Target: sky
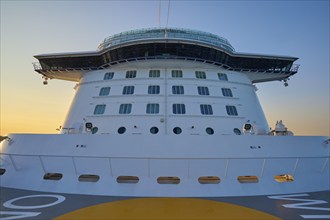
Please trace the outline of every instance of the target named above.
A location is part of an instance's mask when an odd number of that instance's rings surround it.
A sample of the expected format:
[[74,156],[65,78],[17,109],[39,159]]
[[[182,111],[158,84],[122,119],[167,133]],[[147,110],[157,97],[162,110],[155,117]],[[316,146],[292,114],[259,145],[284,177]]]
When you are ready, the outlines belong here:
[[62,125],[74,95],[75,83],[52,79],[47,86],[43,85],[41,75],[34,71],[32,63],[37,61],[33,56],[38,54],[64,52],[95,51],[100,42],[108,36],[133,29],[157,27],[171,27],[186,28],[209,32],[227,38],[237,52],[257,53],[298,57],[300,66],[298,73],[290,78],[289,87],[284,87],[283,82],[256,83],[258,89],[257,93],[270,127],[274,128],[276,120],[282,120],[287,127],[297,135],[319,135],[330,136],[329,59],[330,0],[293,1],[169,1],[158,1],[18,1],[0,0],[1,12],[0,46],[1,50],[0,101],[0,134],[5,135],[9,133],[58,133],[57,129]]

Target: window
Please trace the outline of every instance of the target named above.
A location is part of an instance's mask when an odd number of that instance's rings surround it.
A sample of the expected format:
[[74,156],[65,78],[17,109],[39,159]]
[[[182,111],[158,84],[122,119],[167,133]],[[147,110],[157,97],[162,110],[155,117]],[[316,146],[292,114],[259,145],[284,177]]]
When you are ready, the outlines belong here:
[[120,134],[122,134],[126,132],[126,128],[125,127],[121,127],[116,131]]
[[230,97],[234,96],[232,94],[232,93],[231,89],[227,88],[222,88],[222,92],[223,96]]
[[173,104],[172,108],[173,114],[185,114],[186,112],[185,108],[185,104]]
[[96,105],[94,111],[94,115],[99,115],[104,114],[106,106],[105,104],[100,104],[102,105]]
[[107,72],[106,74],[105,72],[104,79],[104,80],[108,80],[113,78],[114,74],[114,72]]
[[160,77],[160,70],[150,70],[149,73],[149,77],[152,78]]
[[132,104],[122,104],[120,105],[119,114],[130,114],[131,112]]
[[200,107],[201,113],[204,115],[213,115],[213,113],[212,106],[210,105],[205,104],[201,104]]
[[256,176],[238,176],[237,180],[241,183],[258,183],[258,177]]
[[202,79],[206,79],[206,75],[205,72],[201,71],[195,71],[196,78]]
[[209,95],[209,91],[208,87],[206,87],[198,86],[198,94],[201,95]]
[[180,127],[177,127],[173,128],[173,133],[177,134],[181,134],[182,133],[182,129]]
[[99,181],[100,177],[98,175],[88,174],[83,174],[79,176],[78,181],[83,182],[95,182]]
[[123,94],[126,95],[134,94],[134,86],[124,86],[123,90]]
[[184,87],[182,86],[172,86],[172,94],[184,94]]
[[220,182],[220,178],[217,176],[203,176],[198,178],[198,182],[201,184],[219,184]]
[[207,129],[206,127],[206,133],[210,135],[213,135],[214,134],[214,130],[212,128],[208,127]]
[[172,70],[172,77],[175,78],[182,78],[183,76],[182,70]]
[[150,133],[155,134],[156,134],[160,131],[159,130],[157,127],[154,127],[150,128]]
[[179,184],[180,182],[180,178],[178,177],[158,177],[157,179],[157,183],[162,184]]
[[237,110],[235,106],[226,106],[226,110],[228,115],[238,116],[236,115],[238,115]]
[[135,184],[139,182],[139,177],[135,176],[118,176],[117,179],[117,183],[126,183]]
[[148,88],[148,94],[159,94],[160,92],[160,86],[158,85],[150,85]]
[[110,87],[104,87],[100,89],[99,96],[108,96],[110,92]]
[[288,174],[280,174],[282,175],[278,175],[274,176],[275,181],[278,182],[282,183],[283,182],[290,182],[294,181],[294,177],[292,175]]
[[5,174],[6,170],[7,169],[1,168],[0,169],[0,176],[4,174]]
[[136,71],[134,70],[129,70],[131,71],[127,71],[126,74],[126,78],[136,78]]
[[220,81],[221,80],[228,81],[227,75],[224,73],[218,73],[218,77]]
[[58,181],[58,180],[62,179],[63,175],[64,174],[58,173],[46,173],[43,177],[44,180],[54,180]]
[[149,114],[158,114],[159,112],[159,104],[155,103],[149,103],[151,104],[147,104],[146,113]]

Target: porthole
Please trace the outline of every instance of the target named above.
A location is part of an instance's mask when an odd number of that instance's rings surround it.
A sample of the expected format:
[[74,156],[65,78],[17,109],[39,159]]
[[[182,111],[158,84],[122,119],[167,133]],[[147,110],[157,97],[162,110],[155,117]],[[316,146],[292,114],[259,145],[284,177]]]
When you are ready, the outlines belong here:
[[158,184],[179,184],[180,182],[180,178],[178,177],[158,177],[157,180]]
[[125,133],[126,132],[126,128],[125,127],[121,127],[118,129],[118,133],[121,134]]
[[220,182],[220,178],[216,176],[201,176],[203,177],[199,177],[198,180],[200,184],[219,184]]
[[206,133],[210,135],[213,135],[214,134],[214,130],[212,128],[208,127],[207,129],[206,127]]
[[139,177],[135,176],[118,176],[117,179],[117,183],[129,183],[134,184],[139,182]]
[[182,133],[182,129],[179,127],[175,127],[174,129],[173,127],[173,132],[176,134],[181,134]]
[[157,127],[154,127],[150,128],[150,133],[155,134],[156,134],[160,131],[159,130]]
[[278,175],[274,176],[275,181],[278,182],[282,183],[283,182],[290,182],[294,181],[294,177],[292,175],[288,174],[280,174],[282,175]]
[[0,169],[0,175],[1,175],[5,174],[6,170],[7,169],[1,168]]
[[241,183],[258,183],[258,177],[256,176],[240,176],[236,179]]
[[64,174],[58,173],[46,173],[43,177],[44,180],[54,180],[58,181],[58,180],[62,179],[63,175]]
[[236,135],[241,135],[241,133],[240,129],[236,128],[234,128],[233,131]]
[[80,175],[78,179],[80,182],[95,182],[99,181],[100,177],[98,175],[88,174],[82,174],[84,175]]

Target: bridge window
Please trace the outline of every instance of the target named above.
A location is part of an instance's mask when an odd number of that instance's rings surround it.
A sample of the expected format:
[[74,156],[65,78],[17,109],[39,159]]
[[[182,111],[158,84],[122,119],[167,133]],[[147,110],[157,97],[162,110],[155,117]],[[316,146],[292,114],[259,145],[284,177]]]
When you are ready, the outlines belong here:
[[238,115],[237,110],[235,106],[226,106],[226,110],[228,115],[237,116]]
[[109,80],[113,78],[114,74],[114,72],[107,72],[106,74],[105,72],[104,79],[105,80]]
[[173,114],[185,114],[186,112],[185,108],[185,104],[173,104],[172,106],[172,110]]
[[151,85],[149,86],[148,87],[148,94],[159,94],[160,92],[160,86],[158,85]]
[[156,78],[160,77],[160,70],[150,70],[149,73],[149,77],[152,78]]
[[99,115],[104,114],[106,106],[105,104],[100,104],[102,105],[96,105],[94,111],[94,115]]
[[218,76],[219,80],[229,81],[228,80],[227,74],[223,73],[218,73]]
[[133,104],[121,104],[119,110],[119,114],[129,114],[131,113],[132,105]]
[[179,86],[175,85],[176,86],[172,86],[172,94],[184,94],[184,87],[183,86]]
[[134,86],[125,86],[124,85],[122,94],[127,95],[135,94],[134,93]]
[[54,180],[58,181],[58,180],[62,179],[63,175],[64,174],[58,173],[46,173],[43,177],[44,180]]
[[241,183],[258,183],[258,177],[256,176],[240,176],[236,179]]
[[202,79],[206,79],[206,75],[205,72],[201,71],[195,71],[195,74],[196,78]]
[[136,70],[129,70],[131,71],[127,71],[126,74],[126,78],[136,78],[136,74],[137,74]]
[[283,182],[290,182],[294,181],[294,177],[292,175],[288,174],[280,174],[282,175],[278,175],[274,176],[275,181],[278,182],[282,183]]
[[198,89],[198,94],[201,95],[209,95],[209,91],[208,87],[197,86],[199,87],[197,87]]
[[139,182],[139,177],[135,176],[118,176],[117,179],[117,183],[126,183],[135,184]]
[[201,184],[219,184],[220,182],[220,178],[216,176],[203,176],[198,178],[198,182]]
[[178,177],[158,177],[157,180],[158,183],[161,184],[179,184],[180,182],[180,178]]
[[95,182],[99,181],[100,177],[98,175],[88,174],[82,174],[84,175],[80,175],[78,179],[80,182]]
[[230,97],[234,96],[232,94],[232,93],[231,89],[227,88],[222,88],[222,92],[223,96]]
[[146,113],[149,114],[158,114],[159,112],[159,104],[155,103],[149,103],[148,105],[147,103]]
[[100,89],[99,96],[108,96],[110,92],[110,87],[104,87]]
[[172,70],[171,74],[172,72],[172,78],[182,78],[183,76],[182,70]]
[[213,113],[212,106],[210,105],[205,104],[201,104],[200,107],[201,114],[206,115],[213,115]]

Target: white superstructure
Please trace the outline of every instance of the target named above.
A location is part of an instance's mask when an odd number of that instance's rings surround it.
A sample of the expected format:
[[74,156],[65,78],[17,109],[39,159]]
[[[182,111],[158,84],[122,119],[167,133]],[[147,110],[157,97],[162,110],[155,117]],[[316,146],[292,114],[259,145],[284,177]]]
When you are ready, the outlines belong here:
[[119,196],[138,196],[205,197],[266,195],[329,190],[329,137],[296,137],[279,121],[274,131],[270,130],[256,94],[255,83],[277,80],[285,81],[298,71],[293,62],[298,59],[293,57],[237,53],[227,40],[212,34],[184,29],[160,29],[156,28],[125,32],[105,39],[95,52],[48,54],[36,56],[40,63],[35,65],[36,71],[43,75],[46,85],[48,79],[63,79],[77,82],[75,96],[60,134],[56,135],[34,135],[12,134],[1,144],[1,186],[20,189],[79,194]]

